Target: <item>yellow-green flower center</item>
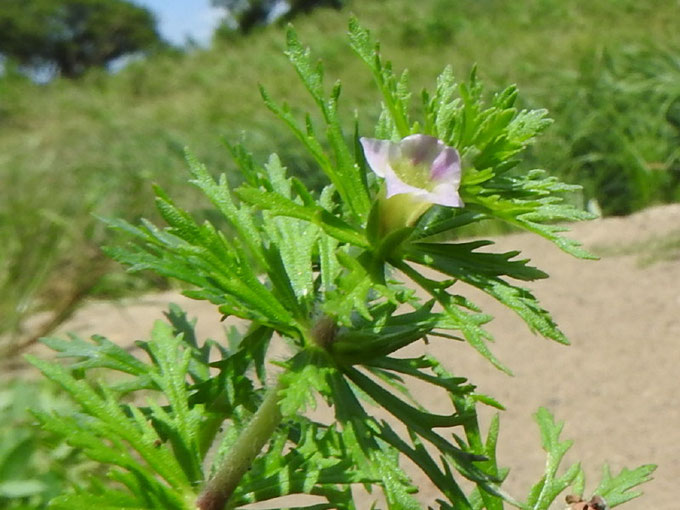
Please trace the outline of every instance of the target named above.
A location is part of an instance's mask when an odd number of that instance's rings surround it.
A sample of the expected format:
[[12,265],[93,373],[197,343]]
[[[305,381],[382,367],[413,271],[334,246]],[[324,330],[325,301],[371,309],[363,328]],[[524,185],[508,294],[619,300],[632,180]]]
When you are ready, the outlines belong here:
[[432,191],[434,184],[430,176],[430,165],[426,163],[414,163],[414,161],[406,157],[402,157],[389,162],[394,172],[400,180],[409,185],[417,188]]

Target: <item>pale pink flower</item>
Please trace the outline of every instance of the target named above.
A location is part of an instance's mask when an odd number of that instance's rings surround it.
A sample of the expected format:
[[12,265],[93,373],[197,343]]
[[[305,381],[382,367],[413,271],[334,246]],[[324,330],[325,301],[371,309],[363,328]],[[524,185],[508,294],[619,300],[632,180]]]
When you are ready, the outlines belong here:
[[360,139],[368,165],[377,175],[385,179],[385,196],[388,200],[395,195],[409,194],[419,203],[436,204],[452,207],[464,207],[458,191],[461,179],[460,157],[456,149],[447,146],[440,140],[434,137],[420,134],[415,134],[405,137],[398,144],[390,141],[364,137]]

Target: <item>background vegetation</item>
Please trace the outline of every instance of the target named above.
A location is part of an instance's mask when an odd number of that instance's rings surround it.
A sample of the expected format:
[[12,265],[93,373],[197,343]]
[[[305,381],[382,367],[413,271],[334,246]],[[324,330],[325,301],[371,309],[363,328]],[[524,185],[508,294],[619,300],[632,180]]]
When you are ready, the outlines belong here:
[[[262,105],[256,84],[263,83],[272,96],[303,107],[309,101],[290,85],[295,78],[281,53],[285,39],[279,25],[250,31],[249,35],[221,30],[209,50],[170,51],[131,63],[117,74],[93,69],[76,81],[61,79],[38,85],[9,67],[0,81],[0,311],[0,332],[10,332],[8,346],[30,341],[31,335],[21,327],[25,318],[40,309],[51,309],[55,315],[45,328],[67,315],[83,296],[127,294],[139,286],[163,284],[127,279],[100,254],[99,245],[114,242],[94,215],[121,216],[132,221],[141,216],[154,217],[150,182],[158,182],[176,198],[193,192],[187,188],[183,146],[189,146],[214,173],[229,170],[229,160],[219,136],[232,140],[244,136],[258,160],[275,150],[293,171],[313,184],[318,170],[301,153],[293,139]],[[680,19],[676,1],[592,0],[530,0],[507,2],[500,0],[389,0],[347,2],[344,10],[323,8],[295,19],[300,36],[327,64],[328,73],[344,81],[344,118],[349,125],[356,115],[364,126],[378,114],[370,80],[343,42],[349,9],[383,41],[383,51],[391,60],[408,65],[416,88],[429,82],[447,63],[464,79],[474,63],[492,92],[510,83],[518,83],[527,108],[547,107],[556,123],[533,149],[527,166],[545,168],[566,180],[584,185],[584,195],[573,198],[609,214],[625,214],[654,203],[677,200],[680,196],[680,33],[676,30]]]
[[27,2],[22,0],[3,0],[0,16],[0,53],[6,58],[10,58],[22,66],[42,73],[52,70],[65,77],[76,78],[92,67],[105,67],[114,60],[128,54],[162,46],[162,42],[156,30],[154,16],[149,10],[122,0],[32,0]]

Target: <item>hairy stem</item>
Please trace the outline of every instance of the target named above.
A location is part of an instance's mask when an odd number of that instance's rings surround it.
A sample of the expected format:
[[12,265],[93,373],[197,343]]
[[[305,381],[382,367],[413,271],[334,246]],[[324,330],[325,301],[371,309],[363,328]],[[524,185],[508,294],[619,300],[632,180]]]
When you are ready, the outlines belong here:
[[278,403],[278,394],[282,387],[280,381],[268,391],[261,405],[240,435],[228,453],[215,476],[207,482],[196,503],[198,510],[222,510],[240,481],[264,446],[271,437],[281,421],[282,417]]

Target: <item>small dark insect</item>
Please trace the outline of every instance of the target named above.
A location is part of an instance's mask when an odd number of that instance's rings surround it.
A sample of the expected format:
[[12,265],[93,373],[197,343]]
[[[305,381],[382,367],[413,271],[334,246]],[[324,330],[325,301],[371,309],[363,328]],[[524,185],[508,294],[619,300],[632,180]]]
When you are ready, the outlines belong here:
[[568,510],[609,510],[609,508],[605,501],[602,497],[596,495],[591,498],[590,501],[584,501],[581,497],[573,495],[567,495],[566,500],[567,504],[569,504]]

